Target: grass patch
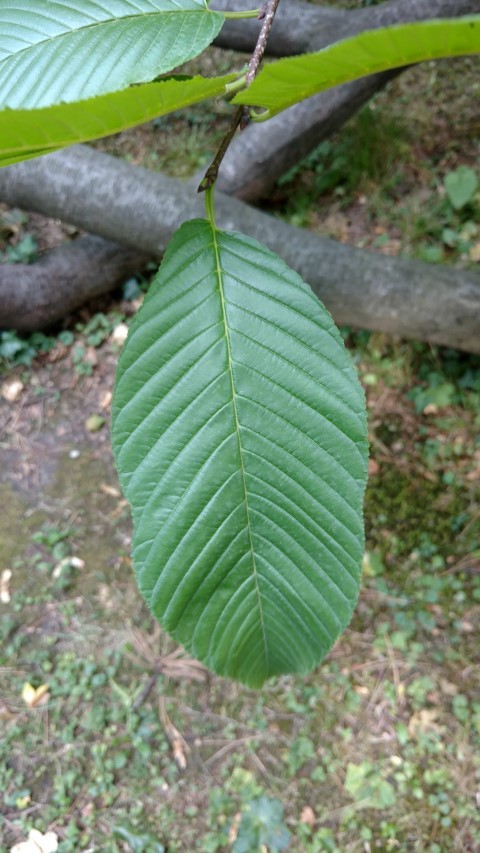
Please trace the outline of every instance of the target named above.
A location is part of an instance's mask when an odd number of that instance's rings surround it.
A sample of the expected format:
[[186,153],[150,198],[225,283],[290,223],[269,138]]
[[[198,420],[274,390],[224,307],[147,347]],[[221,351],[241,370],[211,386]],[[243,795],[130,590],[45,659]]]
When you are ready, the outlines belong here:
[[[477,360],[418,345],[393,342],[379,334],[349,333],[348,338],[367,389],[373,454],[372,478],[367,498],[367,545],[362,596],[350,629],[336,645],[324,666],[307,678],[283,677],[268,683],[260,694],[211,676],[177,653],[144,608],[135,589],[128,557],[129,524],[105,455],[102,432],[89,434],[90,451],[77,444],[82,463],[70,458],[71,434],[66,418],[77,424],[83,415],[88,376],[80,376],[76,400],[53,399],[49,426],[59,417],[55,453],[68,435],[52,484],[30,492],[14,509],[31,522],[23,527],[25,539],[8,552],[13,574],[9,584],[10,603],[2,603],[0,667],[2,731],[0,762],[4,849],[25,838],[31,828],[58,834],[61,853],[74,850],[220,853],[271,850],[348,853],[363,849],[438,853],[479,848],[480,830],[475,795],[480,780],[478,666],[475,632],[480,613],[480,521]],[[428,393],[447,383],[451,386],[445,398],[429,403]],[[42,695],[38,705],[27,704],[25,683]],[[101,364],[109,363],[111,342],[100,342]],[[41,370],[60,371],[57,361]],[[422,408],[412,391],[423,391]]]

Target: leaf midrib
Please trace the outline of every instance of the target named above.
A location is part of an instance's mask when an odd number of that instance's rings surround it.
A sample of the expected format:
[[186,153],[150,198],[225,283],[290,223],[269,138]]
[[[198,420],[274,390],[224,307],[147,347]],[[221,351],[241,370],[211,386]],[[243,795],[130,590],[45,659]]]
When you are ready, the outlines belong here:
[[50,44],[60,39],[67,38],[94,28],[110,26],[129,21],[136,21],[140,19],[156,16],[173,16],[181,14],[185,15],[190,14],[196,15],[206,13],[211,15],[220,14],[206,7],[199,7],[199,9],[160,11],[156,10],[135,15],[122,16],[121,18],[112,18],[93,22],[74,29],[70,29],[51,37],[43,39],[34,43],[28,45],[24,48],[14,53],[10,53],[7,57],[0,61],[0,67],[14,57],[16,58],[29,51],[46,44]]
[[238,445],[242,479],[247,527],[247,531],[253,570],[253,576],[257,597],[260,621],[264,646],[266,672],[268,673],[268,649],[260,590],[254,550],[245,472],[244,453],[241,438],[236,398],[237,396],[235,387],[229,330],[226,312],[226,302],[223,283],[223,271],[220,260],[220,250],[217,237],[217,228],[210,222],[215,256],[216,274],[222,310],[222,315],[224,327],[228,363],[227,367],[231,385],[232,395],[232,403],[235,421],[235,427]]

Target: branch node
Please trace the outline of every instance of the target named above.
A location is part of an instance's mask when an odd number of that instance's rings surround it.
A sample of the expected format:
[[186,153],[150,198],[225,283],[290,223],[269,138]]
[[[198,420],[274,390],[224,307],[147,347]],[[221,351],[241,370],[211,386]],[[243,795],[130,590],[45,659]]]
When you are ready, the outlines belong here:
[[[213,160],[199,186],[197,192],[202,192],[212,187],[216,181],[221,163],[238,127],[242,130],[246,128],[250,120],[250,111],[248,107],[240,107],[234,114],[230,128],[225,135]],[[244,84],[247,88],[256,76],[265,51],[267,41],[280,0],[266,0],[257,18],[263,19],[262,27],[244,79]]]
[[250,114],[250,110],[249,108],[245,106],[242,110],[242,116],[240,122],[240,131],[244,131],[249,124],[251,118]]

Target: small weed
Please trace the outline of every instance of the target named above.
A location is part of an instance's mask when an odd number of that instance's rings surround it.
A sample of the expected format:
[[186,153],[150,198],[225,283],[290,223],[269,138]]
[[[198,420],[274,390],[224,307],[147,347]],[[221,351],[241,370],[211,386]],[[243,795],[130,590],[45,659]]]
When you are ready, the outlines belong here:
[[22,336],[13,331],[0,332],[0,368],[4,361],[4,367],[19,365],[31,366],[33,361],[41,354],[50,352],[55,346],[58,341],[66,346],[70,346],[73,342],[74,338],[73,333],[69,331],[62,331],[56,336],[48,335],[41,332],[35,332],[28,336]]
[[454,170],[447,172],[436,193],[430,196],[417,220],[417,234],[418,244],[415,252],[422,260],[435,263],[461,258],[475,262],[480,259],[480,235],[477,223],[480,216],[480,195],[477,191],[478,187],[478,179],[474,170],[466,166],[461,166]]
[[370,762],[365,761],[359,764],[349,763],[346,770],[345,789],[355,802],[356,808],[369,809],[382,809],[394,806],[396,798],[394,789],[390,782],[383,778],[377,767]]
[[15,245],[9,246],[2,252],[0,252],[0,262],[15,264],[19,263],[28,264],[37,260],[38,254],[38,245],[34,236],[28,233],[18,241]]
[[125,826],[117,826],[112,829],[114,837],[126,843],[131,853],[165,853],[165,847],[157,841],[150,835],[140,834]]
[[108,314],[100,312],[93,315],[86,324],[77,323],[75,327],[76,331],[81,333],[82,338],[88,346],[99,347],[111,334],[118,324],[124,321],[124,315],[118,312],[113,311]]
[[411,390],[408,395],[414,403],[417,412],[423,412],[427,406],[432,406],[436,409],[444,408],[455,405],[460,405],[477,412],[480,401],[480,363],[478,357],[468,355],[456,350],[432,348],[428,358],[419,363],[416,369],[417,383]]
[[[307,204],[324,194],[333,192],[345,202],[367,181],[384,179],[389,172],[396,159],[402,155],[405,133],[399,122],[389,118],[385,113],[368,106],[363,109],[354,120],[347,125],[344,131],[332,140],[324,141],[306,158],[284,175],[277,184],[281,187],[297,183],[297,200],[293,204]],[[288,192],[292,193],[291,185]]]
[[272,853],[279,853],[289,846],[290,834],[283,821],[283,808],[279,800],[262,796],[248,803],[243,814],[238,829],[237,837],[232,848],[232,853],[251,853],[255,850],[261,850],[265,847]]
[[[107,313],[99,312],[93,315],[87,323],[76,323],[75,332],[68,330],[63,330],[55,335],[38,331],[28,335],[22,335],[14,331],[8,331],[0,332],[0,368],[7,369],[16,365],[30,366],[38,356],[51,352],[59,343],[66,347],[72,347],[71,356],[77,373],[90,376],[93,371],[93,366],[88,357],[88,347],[97,348],[107,339],[121,322],[125,322],[124,315],[117,311]],[[130,283],[130,292],[134,284]]]
[[46,546],[51,552],[54,558],[60,558],[65,556],[66,541],[71,536],[73,532],[71,529],[63,530],[53,527],[45,526],[43,529],[33,534],[32,539],[38,544]]
[[447,173],[444,183],[446,194],[449,201],[455,211],[459,211],[472,204],[474,200],[478,186],[478,179],[474,170],[466,166],[460,166],[460,167]]

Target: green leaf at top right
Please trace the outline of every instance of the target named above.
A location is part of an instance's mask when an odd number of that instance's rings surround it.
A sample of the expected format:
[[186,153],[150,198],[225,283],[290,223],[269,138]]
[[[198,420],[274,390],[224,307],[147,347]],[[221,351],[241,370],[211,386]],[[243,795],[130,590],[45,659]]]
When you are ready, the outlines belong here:
[[268,118],[295,104],[324,90],[365,76],[424,61],[480,53],[480,14],[453,19],[443,19],[405,24],[363,32],[351,38],[340,41],[318,52],[284,59],[266,65],[250,86],[238,94],[232,102],[257,107],[266,111],[259,119]]

